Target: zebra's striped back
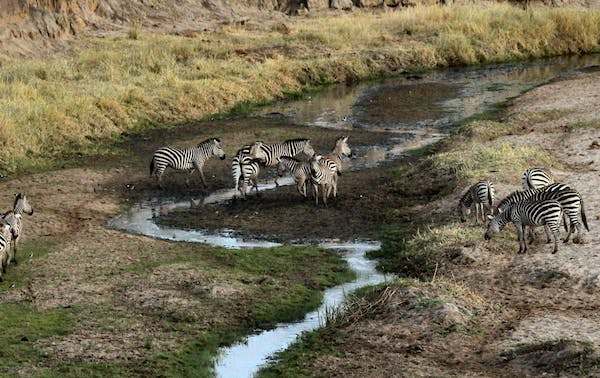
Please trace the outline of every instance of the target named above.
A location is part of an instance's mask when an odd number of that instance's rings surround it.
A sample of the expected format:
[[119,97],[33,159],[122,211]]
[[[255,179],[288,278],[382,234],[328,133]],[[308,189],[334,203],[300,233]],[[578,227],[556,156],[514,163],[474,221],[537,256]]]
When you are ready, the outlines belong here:
[[544,200],[542,201],[526,201],[513,204],[503,212],[495,216],[490,224],[495,223],[501,231],[508,223],[536,226],[546,225],[556,227],[556,232],[562,216],[562,206],[557,200]]
[[258,159],[266,166],[274,166],[278,164],[279,158],[284,157],[282,156],[294,157],[301,153],[305,153],[307,155],[312,157],[314,153],[309,139],[291,139],[282,143],[268,144],[258,141],[251,146],[249,154],[252,158]]
[[530,168],[525,171],[522,176],[522,185],[524,190],[533,189],[539,189],[547,186],[550,184],[554,183],[554,178],[550,171],[544,168]]
[[310,164],[306,162],[303,162],[291,157],[284,156],[279,159],[278,169],[278,173],[281,177],[287,170],[295,177],[301,176],[307,178],[309,178],[311,174]]
[[471,186],[464,194],[459,201],[459,205],[468,208],[475,204],[485,204],[491,207],[495,198],[495,189],[491,181],[479,181]]

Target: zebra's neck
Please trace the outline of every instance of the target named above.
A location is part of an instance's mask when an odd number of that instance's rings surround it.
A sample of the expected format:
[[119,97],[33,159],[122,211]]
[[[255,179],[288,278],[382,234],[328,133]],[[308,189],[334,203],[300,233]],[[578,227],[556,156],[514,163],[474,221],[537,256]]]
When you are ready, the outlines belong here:
[[22,201],[19,200],[15,205],[13,211],[15,214],[16,215],[22,215],[23,211],[24,211],[24,207]]

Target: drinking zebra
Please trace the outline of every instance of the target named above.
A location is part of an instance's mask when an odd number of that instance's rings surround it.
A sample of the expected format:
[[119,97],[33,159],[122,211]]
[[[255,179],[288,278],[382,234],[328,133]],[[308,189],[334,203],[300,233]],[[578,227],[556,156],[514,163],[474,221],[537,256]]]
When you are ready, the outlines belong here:
[[7,223],[0,219],[0,282],[3,282],[3,275],[6,271],[6,267],[8,266],[10,251],[10,246],[12,235],[11,230],[11,226]]
[[331,170],[326,164],[322,156],[318,156],[310,160],[310,171],[311,169],[310,177],[314,192],[315,198],[315,204],[318,205],[319,187],[321,190],[323,198],[323,202],[327,207],[327,199],[333,190],[335,179],[337,173]]
[[[155,177],[162,188],[162,176],[168,167],[177,170],[189,170],[190,176],[196,170],[199,174],[203,184],[206,188],[206,181],[203,172],[203,167],[207,160],[213,156],[217,156],[222,160],[226,158],[220,139],[216,138],[210,138],[193,147],[182,149],[171,147],[164,147],[157,150],[154,154],[150,164],[150,175]],[[186,182],[188,182],[189,176]]]
[[34,211],[32,207],[29,203],[26,195],[19,193],[15,197],[13,208],[2,215],[2,221],[10,226],[12,245],[11,252],[9,252],[7,265],[14,261],[15,265],[17,264],[17,253],[18,243],[23,231],[22,215],[24,214],[32,215]]
[[284,156],[279,158],[279,162],[277,168],[279,177],[283,177],[286,172],[290,172],[296,184],[298,192],[307,198],[307,183],[310,179],[311,175],[311,168],[309,163],[301,161],[295,158]]
[[493,184],[489,181],[479,181],[471,186],[460,199],[458,205],[458,210],[462,222],[466,222],[466,217],[471,214],[471,207],[475,204],[476,215],[475,213],[476,223],[479,223],[480,215],[481,215],[482,222],[485,222],[485,208],[487,207],[491,213],[492,210],[493,202],[495,198],[495,190]]
[[525,230],[527,226],[545,226],[546,234],[550,243],[550,230],[554,239],[554,247],[553,254],[558,251],[559,226],[562,215],[562,208],[560,202],[553,200],[545,200],[547,201],[533,202],[528,201],[515,203],[510,206],[503,212],[494,217],[489,216],[490,222],[484,235],[484,240],[490,240],[493,235],[501,231],[508,223],[512,223],[516,226],[519,244],[519,253],[525,253],[527,250],[527,245],[525,241]]
[[504,211],[513,204],[525,201],[557,200],[562,206],[564,215],[568,218],[569,222],[568,227],[565,226],[568,232],[564,242],[568,243],[574,228],[577,230],[577,234],[573,241],[578,242],[583,242],[582,229],[582,222],[588,232],[589,231],[582,197],[577,191],[564,184],[558,183],[554,183],[540,189],[533,189],[522,191],[517,191],[512,193],[498,203],[497,208],[500,212]]
[[313,157],[315,152],[312,147],[309,139],[290,139],[292,140],[287,140],[282,143],[268,144],[258,141],[251,145],[249,153],[249,156],[260,161],[264,165],[268,167],[276,166],[278,163],[278,159],[283,156],[295,157],[301,153],[303,153],[309,157]]
[[552,173],[548,170],[544,168],[530,168],[525,171],[522,176],[522,185],[524,190],[533,189],[539,189],[544,187],[555,182]]

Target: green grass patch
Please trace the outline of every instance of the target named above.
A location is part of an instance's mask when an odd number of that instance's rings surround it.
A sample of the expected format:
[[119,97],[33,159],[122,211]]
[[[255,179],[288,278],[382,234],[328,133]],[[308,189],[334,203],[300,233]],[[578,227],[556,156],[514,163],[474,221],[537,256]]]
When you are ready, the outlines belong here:
[[67,335],[74,325],[74,316],[69,309],[38,310],[26,304],[20,304],[4,303],[0,312],[0,345],[0,373],[14,373],[25,365],[36,365],[41,362],[47,357],[44,352],[35,347],[34,343],[38,340],[54,336]]
[[37,239],[32,240],[28,240],[20,243],[17,254],[19,265],[12,265],[7,268],[7,272],[4,276],[4,282],[0,283],[0,293],[9,289],[13,286],[17,288],[25,286],[31,277],[32,267],[32,263],[38,260],[45,259],[50,252],[56,247],[57,243],[55,240]]

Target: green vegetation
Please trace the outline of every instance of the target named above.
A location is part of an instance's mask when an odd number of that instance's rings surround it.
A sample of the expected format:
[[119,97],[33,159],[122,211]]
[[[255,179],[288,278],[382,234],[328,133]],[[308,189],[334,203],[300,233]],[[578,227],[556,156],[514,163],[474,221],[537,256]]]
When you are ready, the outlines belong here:
[[[338,254],[311,246],[301,247],[286,246],[269,249],[231,250],[184,243],[167,243],[159,255],[151,250],[139,251],[144,257],[125,266],[98,271],[105,281],[118,274],[121,279],[126,275],[131,281],[122,281],[120,290],[136,289],[141,284],[148,290],[169,290],[177,306],[167,304],[145,309],[124,307],[121,299],[114,303],[111,295],[107,302],[75,304],[65,309],[38,310],[27,304],[15,303],[3,304],[0,316],[0,328],[4,330],[0,336],[0,375],[13,373],[18,369],[30,369],[28,375],[45,377],[112,376],[210,376],[215,354],[220,347],[241,339],[252,330],[271,327],[278,322],[296,320],[320,305],[323,289],[352,279],[354,275]],[[80,333],[83,326],[90,335],[96,334],[121,335],[131,331],[140,321],[176,340],[176,347],[169,349],[154,346],[155,337],[153,332],[148,332],[143,361],[116,360],[112,362],[74,361],[44,350],[53,338],[60,342],[65,335]],[[53,252],[53,244],[34,240],[23,244],[21,264],[12,268],[0,290],[9,290],[10,285],[23,286],[31,278],[37,260],[28,260],[32,253],[38,258]],[[216,284],[220,287],[233,289],[234,303],[227,299],[227,294],[211,296],[209,290],[192,290],[193,285],[198,285],[198,280]],[[185,272],[156,283],[156,272],[174,270]],[[194,274],[191,278],[185,274]]]
[[27,304],[13,304],[3,303],[0,315],[0,345],[0,372],[14,372],[26,365],[35,365],[46,357],[44,353],[34,346],[36,341],[47,337],[65,335],[73,328],[73,315],[69,309],[37,310]]
[[0,293],[7,290],[12,287],[16,287],[17,288],[25,286],[31,275],[32,265],[31,263],[36,260],[45,258],[56,245],[56,241],[44,239],[45,240],[28,240],[19,244],[19,248],[17,254],[19,265],[11,265],[4,276],[5,280],[0,285]]
[[417,7],[387,14],[356,13],[340,16],[328,16],[295,20],[289,27],[290,34],[269,29],[258,30],[236,25],[225,26],[219,32],[203,33],[194,38],[148,34],[135,25],[124,36],[83,40],[69,55],[40,59],[12,59],[3,57],[0,61],[0,170],[12,172],[48,167],[68,155],[79,153],[108,153],[108,142],[119,140],[123,134],[171,125],[274,100],[327,83],[352,81],[405,70],[420,70],[443,66],[474,64],[597,51],[600,38],[600,11],[536,7],[526,10],[505,4],[482,4],[450,7]]

